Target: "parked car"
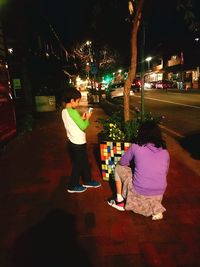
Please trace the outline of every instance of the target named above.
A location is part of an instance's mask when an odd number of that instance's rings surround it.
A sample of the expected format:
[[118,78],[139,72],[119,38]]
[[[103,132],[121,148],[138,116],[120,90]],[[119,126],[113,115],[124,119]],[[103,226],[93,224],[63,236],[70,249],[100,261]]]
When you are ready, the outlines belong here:
[[108,93],[109,93],[111,98],[113,98],[123,96],[124,88],[124,82],[120,82],[122,83],[116,83],[109,85],[108,89]]
[[140,92],[141,88],[141,80],[139,79],[134,79],[133,84],[132,82],[131,90],[134,92]]
[[[118,83],[110,84],[106,90],[107,96],[110,96],[112,98],[118,97],[122,97],[124,94],[124,82],[122,82]],[[133,91],[130,91],[131,96],[133,93]]]
[[161,81],[157,81],[155,85],[156,88],[158,89],[162,89],[173,88],[173,82],[168,80],[159,80]]
[[145,82],[144,85],[144,89],[151,89],[156,88],[156,81],[151,81],[149,82]]

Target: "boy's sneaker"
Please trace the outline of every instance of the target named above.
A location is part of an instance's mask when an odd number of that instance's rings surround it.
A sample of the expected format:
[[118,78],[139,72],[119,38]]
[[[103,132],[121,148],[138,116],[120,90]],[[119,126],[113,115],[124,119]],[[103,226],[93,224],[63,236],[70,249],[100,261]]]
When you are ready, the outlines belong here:
[[152,216],[152,220],[158,220],[163,219],[163,214],[162,213],[158,213],[153,215]]
[[78,185],[73,188],[69,188],[68,187],[67,192],[72,193],[81,193],[86,191],[87,189],[87,188],[81,185]]
[[101,183],[97,181],[92,180],[92,181],[87,182],[83,184],[84,187],[89,188],[97,188],[101,186]]
[[125,207],[124,209],[125,204],[125,200],[123,200],[119,202],[115,199],[111,199],[106,202],[112,207],[120,211],[125,211]]

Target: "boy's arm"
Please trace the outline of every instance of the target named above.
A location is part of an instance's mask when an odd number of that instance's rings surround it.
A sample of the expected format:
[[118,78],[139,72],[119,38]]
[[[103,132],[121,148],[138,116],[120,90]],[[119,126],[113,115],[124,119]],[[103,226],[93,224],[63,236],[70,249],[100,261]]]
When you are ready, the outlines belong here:
[[89,120],[85,119],[87,120],[83,120],[81,116],[77,110],[71,108],[67,109],[67,110],[70,116],[80,129],[83,131],[89,126]]

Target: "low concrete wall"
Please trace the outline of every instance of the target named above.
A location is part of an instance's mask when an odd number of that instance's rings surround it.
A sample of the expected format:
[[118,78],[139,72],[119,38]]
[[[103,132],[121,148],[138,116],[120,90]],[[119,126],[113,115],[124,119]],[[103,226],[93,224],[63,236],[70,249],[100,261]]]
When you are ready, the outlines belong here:
[[35,96],[36,111],[39,112],[44,112],[55,111],[56,109],[56,101],[55,96]]

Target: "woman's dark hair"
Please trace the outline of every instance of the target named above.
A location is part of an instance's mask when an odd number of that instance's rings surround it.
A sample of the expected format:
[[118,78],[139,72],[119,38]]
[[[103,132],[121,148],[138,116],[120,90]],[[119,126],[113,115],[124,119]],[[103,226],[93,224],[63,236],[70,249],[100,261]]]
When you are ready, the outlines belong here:
[[72,87],[67,87],[64,92],[63,95],[63,102],[68,103],[70,103],[72,99],[75,100],[76,100],[82,97],[81,96],[80,90],[79,92],[76,88]]
[[162,134],[160,129],[158,125],[153,121],[145,121],[144,123],[143,121],[139,128],[138,139],[138,144],[142,146],[143,145],[150,143],[154,144],[157,148],[161,147],[165,149],[166,149],[166,144],[164,140],[162,138]]

